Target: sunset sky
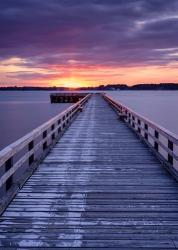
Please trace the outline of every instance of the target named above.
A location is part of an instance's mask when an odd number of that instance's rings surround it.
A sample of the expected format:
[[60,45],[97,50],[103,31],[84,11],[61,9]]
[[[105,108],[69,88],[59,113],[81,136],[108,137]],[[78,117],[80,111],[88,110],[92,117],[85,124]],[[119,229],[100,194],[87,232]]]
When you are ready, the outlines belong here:
[[0,0],[0,86],[9,86],[14,85],[23,86],[27,85],[38,86],[64,86],[68,87],[91,86],[114,83],[126,83],[130,85],[140,83],[178,82],[178,0]]

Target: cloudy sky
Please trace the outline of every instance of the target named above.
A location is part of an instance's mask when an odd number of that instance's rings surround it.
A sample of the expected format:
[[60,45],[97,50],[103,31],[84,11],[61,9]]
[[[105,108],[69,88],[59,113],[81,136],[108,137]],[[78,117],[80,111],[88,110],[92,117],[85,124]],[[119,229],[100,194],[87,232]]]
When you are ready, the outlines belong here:
[[15,85],[70,86],[92,86],[100,84],[115,83],[126,83],[130,84],[141,83],[178,82],[178,0],[61,0],[0,0],[0,85]]

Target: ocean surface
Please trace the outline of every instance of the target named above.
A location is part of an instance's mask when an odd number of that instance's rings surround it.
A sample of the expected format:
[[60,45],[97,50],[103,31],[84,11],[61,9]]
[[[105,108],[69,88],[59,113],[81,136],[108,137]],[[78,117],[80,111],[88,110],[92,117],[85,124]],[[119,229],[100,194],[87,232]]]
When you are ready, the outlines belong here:
[[[51,104],[49,97],[50,92],[44,91],[0,91],[0,150],[42,124],[61,112],[72,104]],[[141,114],[172,132],[178,135],[178,91],[110,91],[106,92],[116,100],[126,105],[135,111]]]
[[49,96],[51,92],[43,91],[0,91],[0,150],[21,137],[25,135],[29,132],[63,111],[72,104],[51,104]]
[[160,125],[170,131],[178,135],[178,91],[109,91],[107,92],[114,100],[119,101],[123,104],[129,107],[136,112],[148,118],[152,121]]

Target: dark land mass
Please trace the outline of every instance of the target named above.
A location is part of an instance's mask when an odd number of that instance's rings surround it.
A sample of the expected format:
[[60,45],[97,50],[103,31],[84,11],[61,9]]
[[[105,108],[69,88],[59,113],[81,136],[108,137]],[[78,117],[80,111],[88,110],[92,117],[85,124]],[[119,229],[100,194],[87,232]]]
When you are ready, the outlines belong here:
[[78,90],[88,91],[92,90],[95,91],[99,90],[103,91],[108,90],[178,90],[178,83],[162,83],[158,84],[138,84],[131,86],[126,85],[128,84],[114,84],[102,85],[95,87],[86,87],[76,88],[56,87],[35,87],[29,86],[19,87],[15,86],[7,87],[0,87],[0,90],[3,91],[44,91],[42,90],[47,91],[80,91]]

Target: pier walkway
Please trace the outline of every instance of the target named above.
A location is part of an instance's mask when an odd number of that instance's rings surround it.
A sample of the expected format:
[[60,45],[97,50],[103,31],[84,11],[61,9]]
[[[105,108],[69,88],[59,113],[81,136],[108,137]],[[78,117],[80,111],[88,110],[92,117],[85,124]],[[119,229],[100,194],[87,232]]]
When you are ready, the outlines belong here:
[[77,117],[48,155],[18,193],[0,218],[0,249],[69,249],[73,248],[90,249],[140,249],[178,249],[178,184],[161,165],[157,159],[132,131],[122,122],[104,99],[99,95],[93,95],[81,113]]

